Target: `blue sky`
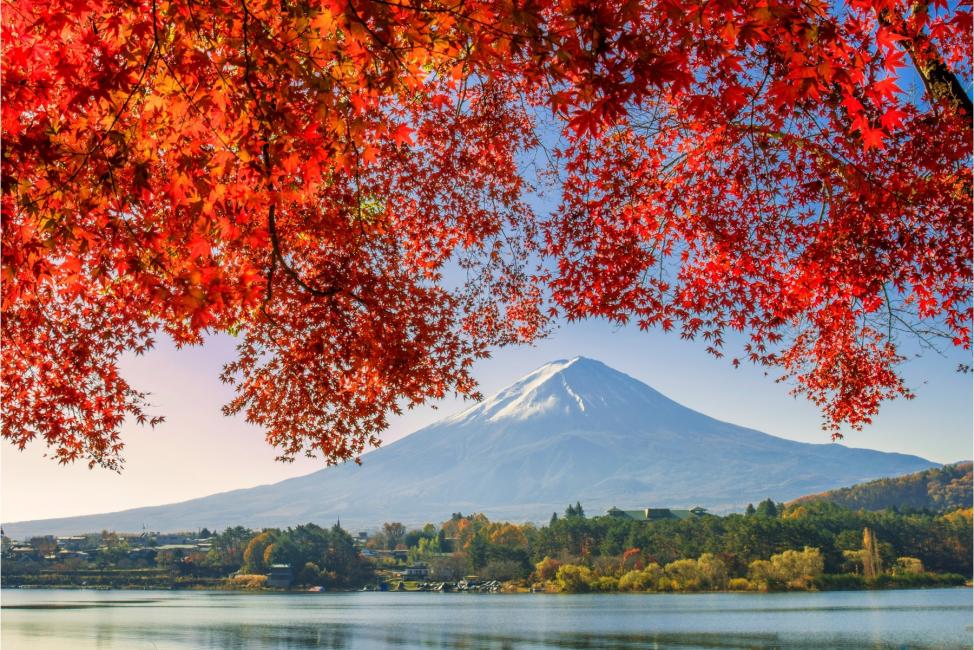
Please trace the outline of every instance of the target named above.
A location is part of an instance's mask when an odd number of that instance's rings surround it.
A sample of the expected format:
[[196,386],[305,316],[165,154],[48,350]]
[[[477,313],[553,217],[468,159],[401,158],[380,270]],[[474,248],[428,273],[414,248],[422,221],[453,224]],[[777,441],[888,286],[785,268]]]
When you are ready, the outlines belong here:
[[[323,463],[301,458],[293,464],[276,463],[276,451],[264,442],[262,432],[239,418],[224,418],[219,409],[231,394],[218,378],[221,365],[234,355],[232,337],[212,337],[204,347],[177,350],[164,341],[148,356],[126,359],[125,372],[137,388],[153,392],[153,401],[168,420],[155,430],[128,424],[125,428],[127,466],[121,475],[80,464],[62,467],[42,457],[45,450],[40,444],[21,452],[5,443],[2,449],[2,521],[9,521],[102,512],[139,506],[168,503],[217,492],[272,482],[319,469]],[[679,336],[592,321],[564,325],[535,346],[503,349],[474,367],[484,394],[494,392],[548,361],[580,355],[595,358],[643,381],[672,398],[705,414],[786,438],[815,443],[829,443],[829,435],[820,429],[820,415],[813,405],[788,395],[788,385],[776,383],[759,368],[745,365],[737,369],[705,353],[700,343],[681,341]],[[958,362],[970,362],[970,353],[955,349],[943,357],[928,353],[903,365],[907,382],[917,393],[916,400],[888,403],[872,426],[861,432],[850,432],[843,444],[919,455],[941,463],[972,458],[972,377],[954,372]],[[437,409],[419,408],[394,419],[385,439],[387,443],[464,407],[460,400],[446,399]]]

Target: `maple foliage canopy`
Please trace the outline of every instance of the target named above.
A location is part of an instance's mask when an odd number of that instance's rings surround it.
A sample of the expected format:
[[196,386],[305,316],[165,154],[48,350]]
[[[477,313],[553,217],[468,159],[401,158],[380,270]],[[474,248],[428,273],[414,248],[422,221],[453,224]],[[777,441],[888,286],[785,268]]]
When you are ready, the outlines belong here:
[[[740,358],[775,368],[823,408],[827,427],[862,426],[886,398],[910,394],[897,373],[897,337],[904,332],[969,348],[971,324],[971,102],[964,85],[971,77],[970,2],[711,0],[180,0],[3,0],[2,233],[3,436],[22,448],[33,439],[44,439],[59,459],[118,467],[123,419],[153,420],[144,395],[118,374],[120,356],[145,351],[160,331],[182,344],[200,342],[207,331],[237,334],[239,356],[223,370],[237,395],[224,409],[261,426],[285,459],[304,452],[338,462],[377,444],[388,413],[454,392],[475,396],[471,364],[494,346],[533,340],[553,317],[600,317],[699,336],[720,356],[727,332],[742,332],[746,342]],[[539,183],[560,198],[550,214],[540,214],[529,199]],[[540,176],[528,178],[529,159],[547,161]]]

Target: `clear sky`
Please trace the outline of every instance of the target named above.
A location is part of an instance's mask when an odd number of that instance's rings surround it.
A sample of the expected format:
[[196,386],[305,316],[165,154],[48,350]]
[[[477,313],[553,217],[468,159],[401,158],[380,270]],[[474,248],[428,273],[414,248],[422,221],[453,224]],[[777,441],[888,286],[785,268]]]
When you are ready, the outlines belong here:
[[[11,521],[93,513],[178,501],[222,491],[273,482],[319,469],[323,463],[302,459],[292,464],[275,463],[276,451],[264,442],[262,432],[239,418],[225,418],[219,410],[231,394],[218,378],[221,365],[234,356],[233,338],[223,336],[211,338],[204,347],[177,350],[165,342],[147,356],[125,360],[125,373],[137,389],[150,391],[158,410],[168,421],[154,430],[128,424],[124,430],[127,464],[122,475],[80,464],[64,467],[42,457],[46,449],[39,444],[20,452],[5,442],[2,447],[2,500],[0,520]],[[580,355],[598,359],[651,385],[673,399],[710,416],[794,440],[829,443],[814,405],[788,395],[788,385],[778,384],[760,368],[745,365],[737,369],[704,353],[702,344],[682,341],[678,335],[647,332],[594,321],[565,325],[536,346],[503,349],[474,367],[485,395],[500,389],[547,361]],[[903,369],[909,386],[917,392],[917,399],[887,404],[874,424],[863,432],[850,432],[843,444],[919,455],[942,463],[972,458],[972,377],[954,372],[958,362],[970,362],[970,354],[957,349],[942,357],[932,354],[908,362]],[[444,400],[437,410],[422,407],[395,419],[385,437],[387,443],[464,407],[460,400]]]

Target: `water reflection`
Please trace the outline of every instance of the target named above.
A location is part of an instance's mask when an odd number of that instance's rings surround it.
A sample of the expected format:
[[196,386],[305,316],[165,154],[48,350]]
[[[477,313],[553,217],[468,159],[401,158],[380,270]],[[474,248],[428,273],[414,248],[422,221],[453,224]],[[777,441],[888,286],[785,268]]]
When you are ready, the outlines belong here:
[[2,641],[4,650],[88,650],[181,650],[216,648],[265,650],[327,648],[344,650],[414,648],[473,650],[607,649],[618,650],[673,648],[682,650],[741,649],[871,648],[881,650],[907,647],[920,649],[970,648],[970,590],[910,592],[743,596],[731,594],[653,596],[525,597],[491,596],[479,597],[360,594],[290,595],[254,595],[184,592],[149,597],[131,592],[91,593],[67,592],[3,593]]
[[[630,634],[584,633],[521,634],[469,632],[423,629],[391,629],[384,626],[366,627],[335,624],[324,626],[281,626],[240,624],[231,626],[205,626],[188,630],[136,629],[107,625],[98,625],[75,637],[75,641],[93,640],[95,648],[160,648],[283,649],[294,650],[323,649],[347,650],[365,648],[431,648],[461,650],[489,649],[506,650],[549,649],[600,650],[637,650],[667,648],[694,650],[731,649],[763,649],[800,650],[816,648],[893,650],[907,647],[919,650],[961,647],[965,645],[883,642],[864,642],[863,638],[834,635],[824,637],[798,638],[772,633],[663,632]],[[50,626],[24,625],[17,630],[20,639],[43,639],[51,634]]]

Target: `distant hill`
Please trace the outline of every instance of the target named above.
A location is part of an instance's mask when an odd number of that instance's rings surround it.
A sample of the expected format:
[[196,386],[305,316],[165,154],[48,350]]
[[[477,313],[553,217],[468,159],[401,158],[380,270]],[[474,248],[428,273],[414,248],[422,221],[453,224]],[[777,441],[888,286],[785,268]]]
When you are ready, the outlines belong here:
[[813,502],[829,502],[853,509],[880,510],[891,508],[945,512],[959,508],[972,508],[972,462],[962,462],[893,478],[884,478],[848,487],[799,498],[788,505],[798,505]]
[[589,514],[599,514],[614,506],[625,508],[701,506],[715,512],[734,510],[770,496],[777,502],[885,476],[893,476],[937,466],[921,457],[829,444],[810,444],[784,439],[715,419],[681,405],[643,383],[594,360],[579,358],[549,363],[482,402],[362,457],[362,466],[348,463],[270,485],[218,494],[175,504],[87,516],[26,522],[4,522],[4,530],[14,538],[36,534],[67,534],[108,529],[117,531],[211,529],[240,524],[254,528],[287,526],[310,522],[329,524],[339,518],[345,527],[362,530],[395,520],[411,526],[446,520],[455,512],[482,512],[492,519],[546,522],[553,511],[562,511],[567,503],[581,502]]

